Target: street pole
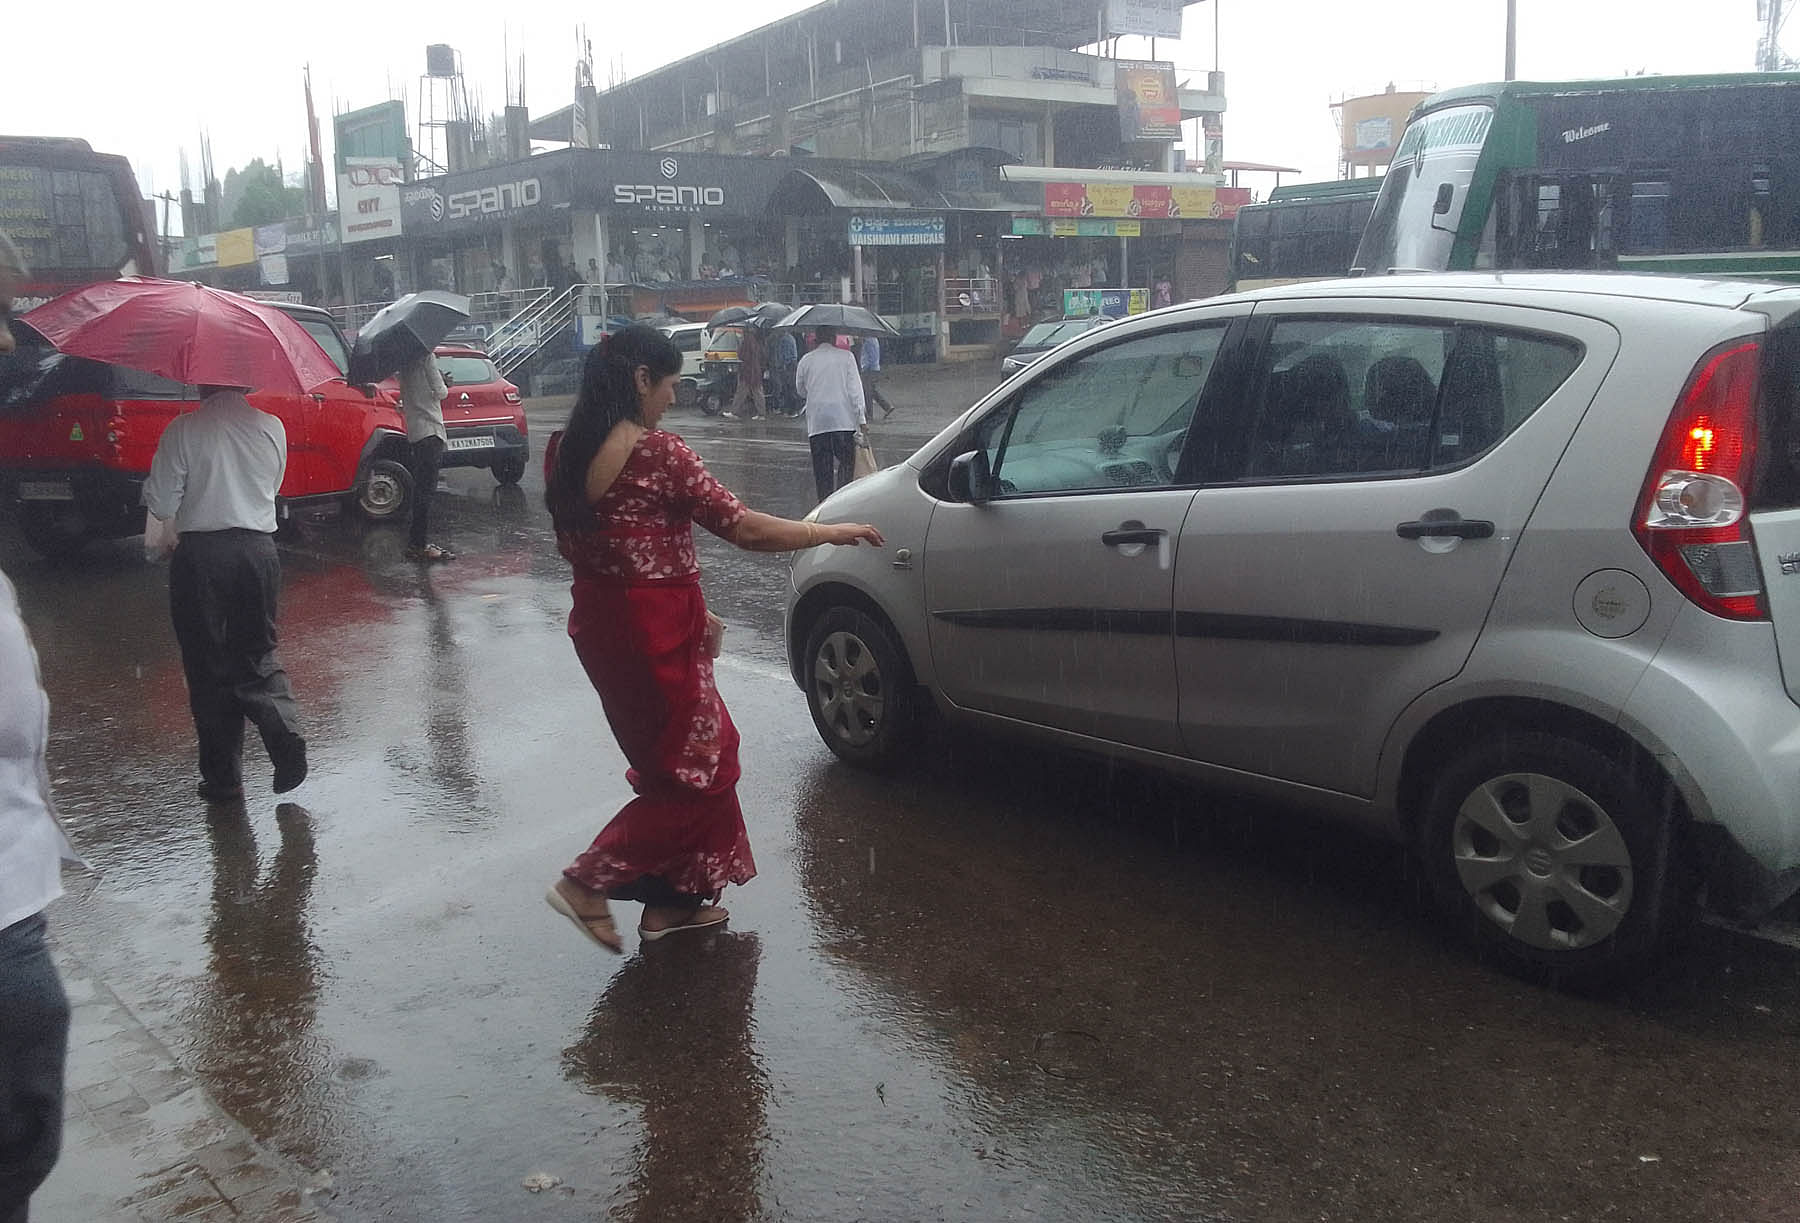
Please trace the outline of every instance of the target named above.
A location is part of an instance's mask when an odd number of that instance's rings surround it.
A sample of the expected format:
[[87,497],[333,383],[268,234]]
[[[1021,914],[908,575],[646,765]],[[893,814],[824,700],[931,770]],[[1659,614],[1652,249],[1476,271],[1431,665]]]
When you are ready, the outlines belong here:
[[1506,15],[1505,50],[1505,66],[1504,79],[1509,82],[1516,78],[1517,0],[1507,0]]
[[1781,70],[1781,55],[1779,49],[1779,35],[1782,19],[1783,0],[1767,0],[1765,32],[1762,49],[1762,61],[1759,66],[1762,71],[1773,72]]

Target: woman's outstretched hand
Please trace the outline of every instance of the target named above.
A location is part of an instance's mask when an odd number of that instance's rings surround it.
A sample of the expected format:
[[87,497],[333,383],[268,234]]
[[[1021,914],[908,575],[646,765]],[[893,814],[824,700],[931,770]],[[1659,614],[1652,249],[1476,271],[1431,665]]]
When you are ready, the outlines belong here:
[[816,524],[821,537],[819,542],[841,546],[856,546],[865,541],[876,547],[884,546],[884,538],[877,528],[869,524],[836,523],[832,524]]

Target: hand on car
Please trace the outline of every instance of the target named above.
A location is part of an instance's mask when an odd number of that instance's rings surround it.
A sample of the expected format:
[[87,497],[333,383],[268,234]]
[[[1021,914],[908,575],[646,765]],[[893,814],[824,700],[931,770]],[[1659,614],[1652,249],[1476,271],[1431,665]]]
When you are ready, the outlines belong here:
[[822,542],[840,546],[845,545],[855,546],[865,541],[877,547],[884,546],[885,540],[877,528],[870,524],[837,523],[835,524],[819,524],[823,537]]

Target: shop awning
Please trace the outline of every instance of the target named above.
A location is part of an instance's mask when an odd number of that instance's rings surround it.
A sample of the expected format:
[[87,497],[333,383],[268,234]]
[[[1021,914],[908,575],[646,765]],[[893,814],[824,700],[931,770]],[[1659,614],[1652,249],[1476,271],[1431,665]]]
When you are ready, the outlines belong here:
[[946,195],[911,175],[898,172],[837,165],[811,165],[791,170],[776,193],[779,202],[801,202],[795,196],[815,195],[813,211],[844,209],[892,211],[945,211],[956,207]]

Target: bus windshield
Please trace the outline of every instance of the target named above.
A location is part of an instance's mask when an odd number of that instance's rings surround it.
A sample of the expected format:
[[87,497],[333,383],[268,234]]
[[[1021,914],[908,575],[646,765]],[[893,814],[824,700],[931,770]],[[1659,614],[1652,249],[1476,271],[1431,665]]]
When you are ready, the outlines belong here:
[[1386,176],[1351,269],[1354,274],[1447,270],[1451,265],[1452,250],[1477,163],[1493,119],[1493,106],[1483,103],[1451,105],[1416,117],[1408,126]]
[[135,178],[125,158],[96,153],[82,140],[0,136],[0,225],[19,249],[29,271],[15,306],[23,311],[70,289],[124,275],[157,273],[157,264]]

